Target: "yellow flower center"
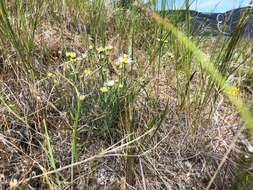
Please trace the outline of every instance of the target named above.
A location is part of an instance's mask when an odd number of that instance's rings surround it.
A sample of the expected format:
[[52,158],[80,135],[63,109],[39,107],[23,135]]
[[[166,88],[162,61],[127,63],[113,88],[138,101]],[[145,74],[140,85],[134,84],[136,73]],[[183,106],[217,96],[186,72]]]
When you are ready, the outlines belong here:
[[103,93],[106,93],[110,90],[106,87],[102,87],[101,89],[100,87],[100,91]]
[[129,61],[129,56],[125,54],[124,56],[123,54],[123,61],[124,63],[128,63]]
[[238,87],[234,86],[230,88],[229,93],[230,95],[235,96],[239,94],[240,90]]

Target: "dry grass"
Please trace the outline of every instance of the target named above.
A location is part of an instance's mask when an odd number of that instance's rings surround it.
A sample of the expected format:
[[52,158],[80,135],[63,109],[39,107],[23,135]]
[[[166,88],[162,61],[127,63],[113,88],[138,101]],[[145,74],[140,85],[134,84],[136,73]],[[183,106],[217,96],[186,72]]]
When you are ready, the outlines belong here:
[[[178,64],[184,63],[187,51],[179,45],[164,30],[145,15],[125,10],[101,8],[100,13],[108,16],[100,19],[94,8],[82,14],[70,6],[64,12],[57,12],[67,18],[63,21],[56,15],[43,15],[36,29],[32,54],[32,62],[35,70],[34,77],[24,72],[16,49],[5,39],[0,45],[0,185],[1,189],[116,189],[134,189],[153,190],[160,189],[197,190],[206,189],[212,178],[215,180],[210,189],[232,189],[241,166],[240,160],[246,153],[235,135],[243,129],[243,123],[234,108],[215,86],[208,95],[202,86],[208,84],[209,76],[198,67],[191,67],[192,71],[196,70],[196,74],[190,82],[189,96],[184,107],[181,102],[184,93],[178,91],[178,87],[185,89],[186,82],[183,65],[179,74]],[[99,89],[108,80],[119,80],[124,85],[122,91],[116,87],[107,94],[103,94]],[[122,72],[117,65],[117,59],[125,53],[134,58],[134,64]],[[200,43],[211,55],[212,48],[206,44],[217,42],[215,38],[207,39]],[[113,47],[112,51],[99,53],[96,48],[109,45]],[[66,56],[66,52],[73,52],[77,53],[77,61],[71,61]],[[250,102],[251,92],[242,90],[238,96],[244,96]],[[253,82],[247,77],[242,80],[241,89],[246,89],[244,85]],[[209,96],[204,105],[199,103],[205,95]],[[72,147],[77,146],[77,156]],[[91,70],[91,74],[85,74],[85,70]],[[84,100],[80,101],[80,95],[85,96]],[[78,129],[73,137],[75,125]],[[217,93],[217,101],[212,101]],[[253,166],[250,161],[247,169]],[[81,103],[78,115],[78,103]],[[246,85],[250,90],[253,85]],[[130,20],[134,15],[135,21]],[[240,72],[234,74],[242,76]],[[107,78],[103,79],[104,73]]]

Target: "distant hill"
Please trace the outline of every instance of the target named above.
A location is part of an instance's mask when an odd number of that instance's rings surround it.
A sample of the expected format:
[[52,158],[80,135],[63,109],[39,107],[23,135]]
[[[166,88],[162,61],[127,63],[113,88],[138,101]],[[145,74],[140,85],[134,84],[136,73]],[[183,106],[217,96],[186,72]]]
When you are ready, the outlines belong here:
[[[191,19],[190,24],[190,29],[192,34],[198,35],[202,34],[203,35],[211,35],[215,36],[216,35],[223,34],[229,36],[234,32],[244,12],[245,13],[248,9],[249,11],[249,7],[243,7],[245,8],[240,8],[228,11],[224,13],[203,13],[195,11],[190,10],[190,15]],[[169,10],[169,11],[165,13],[170,17],[174,17],[178,19],[183,22],[183,28],[185,25],[185,17],[186,11],[184,10]],[[245,37],[249,37],[253,38],[253,15],[251,12],[251,15],[247,22],[247,24],[244,30],[244,34],[242,35]]]

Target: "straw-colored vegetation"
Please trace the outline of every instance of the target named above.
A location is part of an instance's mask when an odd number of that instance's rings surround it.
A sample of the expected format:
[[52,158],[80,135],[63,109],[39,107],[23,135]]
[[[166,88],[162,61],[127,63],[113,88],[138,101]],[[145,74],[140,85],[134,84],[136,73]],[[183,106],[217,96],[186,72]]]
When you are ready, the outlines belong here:
[[253,179],[252,170],[253,162],[251,140],[253,133],[253,98],[253,61],[251,40],[243,37],[242,32],[251,10],[243,15],[236,31],[231,37],[221,36],[205,36],[191,35],[190,26],[189,1],[185,0],[186,10],[184,27],[182,27],[180,11],[168,16],[165,12],[156,11],[138,1],[119,2],[112,4],[105,0],[84,1],[80,0],[0,0],[0,189],[120,189],[141,189],[145,190],[168,189],[193,190],[206,189],[247,190],[253,188]]

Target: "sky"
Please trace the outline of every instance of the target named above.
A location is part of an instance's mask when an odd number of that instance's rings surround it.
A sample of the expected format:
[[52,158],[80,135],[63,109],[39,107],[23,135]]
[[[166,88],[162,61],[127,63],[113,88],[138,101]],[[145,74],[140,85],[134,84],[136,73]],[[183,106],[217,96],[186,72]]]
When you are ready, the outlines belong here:
[[[229,10],[237,8],[242,7],[248,6],[251,0],[189,0],[191,4],[191,9],[194,10],[202,12],[225,12]],[[171,7],[173,5],[180,9],[184,9],[184,4],[185,0],[157,0],[157,3],[160,8],[163,1],[165,1],[167,5],[167,7]]]

